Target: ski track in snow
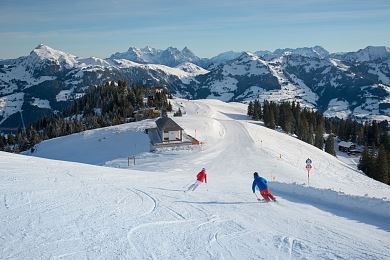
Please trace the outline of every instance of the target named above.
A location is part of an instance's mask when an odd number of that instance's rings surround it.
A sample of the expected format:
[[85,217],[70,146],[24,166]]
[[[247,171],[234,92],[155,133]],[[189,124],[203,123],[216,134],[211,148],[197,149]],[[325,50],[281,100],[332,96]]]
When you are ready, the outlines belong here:
[[[204,144],[196,150],[170,150],[141,155],[138,164],[128,169],[119,169],[0,153],[0,192],[2,199],[0,210],[0,259],[217,259],[390,259],[390,214],[389,189],[363,176],[347,165],[311,147],[283,134],[263,128],[259,123],[247,120],[245,108],[239,104],[229,105],[219,101],[191,101],[179,100],[186,115],[175,120],[192,135],[197,129],[197,136]],[[256,170],[270,180],[275,179],[269,186],[278,199],[278,203],[258,203],[251,191],[252,173]],[[194,175],[203,167],[207,168],[209,183],[201,185],[195,192],[184,192],[187,186],[194,181]],[[314,168],[310,187],[305,186],[306,175],[302,165],[308,155],[313,159]],[[37,151],[44,150],[46,144],[42,144]],[[127,165],[127,159],[123,157],[123,164]],[[370,196],[362,197],[366,191]]]
[[[57,239],[54,234],[56,229],[49,229],[44,233],[52,235],[42,238],[41,251],[32,250],[25,252],[21,249],[20,253],[3,255],[12,258],[24,258],[30,254],[40,257],[48,256],[54,258],[70,257],[79,258],[122,257],[134,259],[160,259],[164,258],[177,259],[183,258],[190,259],[198,255],[200,259],[212,258],[223,259],[236,259],[244,249],[254,254],[244,254],[245,258],[261,258],[263,249],[272,250],[273,254],[291,258],[306,258],[313,254],[325,258],[342,258],[346,256],[343,250],[351,251],[350,238],[337,231],[323,227],[320,231],[335,240],[334,248],[323,247],[324,241],[306,241],[298,237],[293,228],[286,230],[277,226],[294,226],[298,223],[278,223],[274,221],[270,223],[279,235],[271,235],[268,241],[269,245],[258,250],[251,244],[254,240],[255,246],[261,246],[256,240],[262,237],[258,232],[251,229],[246,221],[241,224],[237,223],[236,218],[241,213],[245,214],[239,221],[249,217],[251,221],[258,219],[267,219],[269,214],[275,217],[274,213],[278,212],[280,205],[263,204],[258,206],[259,216],[253,208],[256,204],[247,200],[243,194],[223,196],[214,202],[203,198],[205,194],[201,186],[198,193],[185,194],[181,191],[171,190],[172,191],[154,189],[140,186],[122,189],[121,185],[105,184],[97,190],[95,186],[101,186],[90,182],[93,180],[80,180],[80,184],[83,188],[80,194],[74,195],[84,197],[98,194],[98,201],[105,199],[102,189],[110,189],[110,193],[117,193],[111,206],[102,201],[90,211],[83,209],[81,213],[77,213],[73,225],[67,224],[65,229],[74,230],[75,223],[79,233],[69,237],[64,231],[59,232],[63,238]],[[134,217],[126,216],[127,220],[117,223],[118,218],[105,225],[100,224],[99,215],[106,215],[117,210],[118,205],[130,203],[141,209],[135,209]],[[42,215],[46,218],[55,216],[59,210],[68,208],[71,199],[57,202],[58,197],[44,207],[37,205],[32,206]],[[35,234],[42,233],[34,230],[39,226],[46,229],[41,220],[35,220],[30,216],[22,239],[14,241],[25,245],[28,234]],[[356,252],[356,256],[365,256],[374,259],[382,255],[378,252],[365,250],[365,244],[358,243],[352,249]],[[73,251],[51,254],[50,248],[71,247]],[[121,236],[116,227],[117,224],[123,230],[128,244],[120,246]],[[98,250],[104,245],[115,246],[121,252]],[[221,218],[219,210],[227,206],[233,207],[233,211],[226,214]],[[158,250],[157,246],[165,240],[163,250]],[[266,212],[264,207],[270,207],[277,212]],[[162,195],[177,194],[170,199]],[[317,233],[312,230],[308,229],[313,237]],[[236,216],[230,214],[240,209]],[[286,205],[287,201],[281,200],[282,205]],[[27,196],[20,195],[22,201]],[[30,236],[30,243],[34,244],[35,239],[31,240]],[[100,238],[93,242],[96,235]],[[24,208],[28,208],[27,204],[22,204]],[[98,219],[89,223],[90,219]],[[127,215],[132,211],[122,213]],[[182,247],[189,244],[189,248]],[[197,254],[203,250],[204,254]],[[108,243],[105,239],[112,240]],[[211,199],[214,195],[208,195]],[[383,257],[389,256],[383,253]],[[105,227],[110,230],[104,231]],[[333,231],[334,235],[328,234]],[[124,196],[126,190],[128,194]]]

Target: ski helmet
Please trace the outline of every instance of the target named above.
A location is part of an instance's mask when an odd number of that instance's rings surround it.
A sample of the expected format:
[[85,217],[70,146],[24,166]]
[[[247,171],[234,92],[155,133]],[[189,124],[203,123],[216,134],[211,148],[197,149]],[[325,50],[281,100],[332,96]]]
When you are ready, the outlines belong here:
[[258,177],[258,172],[254,172],[254,177]]

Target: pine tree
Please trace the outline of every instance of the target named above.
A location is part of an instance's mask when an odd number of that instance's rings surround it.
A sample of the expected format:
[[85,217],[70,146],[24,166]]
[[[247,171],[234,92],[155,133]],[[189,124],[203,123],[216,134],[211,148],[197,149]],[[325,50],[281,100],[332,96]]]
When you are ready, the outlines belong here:
[[269,103],[266,99],[263,104],[263,121],[265,126],[268,127],[270,120],[270,113],[269,109],[270,111]]
[[285,111],[285,124],[284,122],[285,127],[285,131],[288,133],[293,133],[295,129],[294,128],[295,122],[294,116],[292,112],[292,109],[287,109],[287,111]]
[[298,129],[298,138],[303,141],[307,143],[311,143],[311,134],[308,122],[304,114],[302,113],[301,112],[300,117]]
[[[39,135],[33,126],[30,126],[29,133],[29,139],[31,144],[34,145],[40,142],[40,138]],[[73,132],[71,131],[70,131],[71,133]]]
[[12,134],[8,134],[7,137],[7,143],[9,146],[14,145],[15,140],[14,139],[14,135]]
[[259,107],[259,101],[257,100],[255,100],[253,104],[253,114],[252,116],[253,120],[257,120],[256,121],[260,120]]
[[374,145],[378,147],[379,145],[380,133],[380,129],[378,123],[374,120],[372,123],[372,127],[373,139]]
[[280,105],[279,113],[278,124],[279,125],[280,125],[284,132],[285,131],[287,133],[291,133],[293,130],[293,118],[292,109],[289,102],[285,102]]
[[1,134],[0,135],[0,150],[3,151],[4,151],[5,145],[6,147],[5,140]]
[[334,137],[331,135],[329,135],[326,141],[325,146],[325,152],[326,152],[334,156],[336,156],[336,153],[334,147]]
[[295,121],[295,126],[294,128],[296,132],[300,123],[300,116],[301,110],[300,103],[297,103],[294,107],[293,105],[292,111]]
[[388,150],[387,152],[387,158],[388,172],[388,180],[387,184],[390,185],[390,153]]
[[259,101],[260,100],[255,100],[253,104],[253,114],[252,118],[255,120],[259,120],[262,119],[262,112],[261,105]]
[[380,133],[380,129],[378,123],[374,120],[371,125],[368,125],[367,134],[368,144],[371,145],[378,146],[379,142]]
[[274,129],[276,128],[275,118],[274,109],[272,102],[270,103],[267,101],[265,101],[263,105],[263,117],[264,125],[269,128]]
[[390,137],[387,133],[386,131],[385,133],[383,133],[380,137],[380,143],[382,146],[383,144],[386,151],[390,151]]
[[177,112],[174,113],[174,116],[177,117],[182,116],[182,113],[180,107]]
[[369,166],[371,162],[369,156],[369,151],[367,146],[366,145],[363,151],[359,160],[358,169],[362,171],[366,174],[367,174],[368,170],[371,167]]
[[270,108],[269,113],[270,113],[269,118],[269,122],[268,127],[272,129],[275,129],[276,127],[275,121],[275,117],[273,112]]
[[323,141],[324,127],[323,120],[321,120],[317,126],[315,134],[315,138],[314,145],[318,148],[322,150],[323,148]]
[[168,112],[172,112],[172,106],[170,101],[169,101],[167,106],[167,110]]
[[263,119],[263,114],[261,104],[258,100],[257,102],[258,104],[257,111],[256,111],[260,120]]
[[248,109],[247,114],[248,116],[253,117],[254,106],[252,101],[250,101],[248,105]]
[[363,171],[368,177],[376,179],[376,151],[375,153],[376,149],[374,145],[373,147],[367,149],[367,153],[362,161],[366,162],[365,163],[365,169],[362,169]]
[[384,183],[389,183],[389,169],[388,162],[387,153],[383,144],[379,148],[378,155],[376,159],[374,172],[375,170],[374,177],[375,179]]
[[275,126],[270,128],[275,129],[278,124],[277,118],[278,120],[279,116],[279,112],[280,114],[279,107],[275,102],[270,102],[270,108],[272,109],[270,109],[273,115],[274,123]]

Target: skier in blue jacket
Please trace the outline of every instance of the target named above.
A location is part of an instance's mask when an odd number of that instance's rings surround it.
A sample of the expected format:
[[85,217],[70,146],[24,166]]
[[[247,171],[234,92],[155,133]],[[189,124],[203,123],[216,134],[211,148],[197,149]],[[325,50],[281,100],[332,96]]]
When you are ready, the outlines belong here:
[[271,194],[268,188],[267,181],[265,178],[259,176],[257,172],[254,172],[254,179],[252,185],[252,190],[254,194],[255,192],[256,185],[265,201],[269,202],[270,200],[275,201],[276,201],[275,197]]

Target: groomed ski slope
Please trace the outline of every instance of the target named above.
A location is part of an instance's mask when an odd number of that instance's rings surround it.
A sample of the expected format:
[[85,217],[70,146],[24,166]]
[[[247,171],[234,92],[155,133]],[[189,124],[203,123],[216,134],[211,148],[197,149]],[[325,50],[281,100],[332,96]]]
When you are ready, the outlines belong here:
[[[390,187],[368,178],[331,156],[290,136],[263,127],[257,122],[247,121],[245,105],[233,103],[229,104],[213,100],[188,101],[176,100],[175,105],[180,106],[185,115],[175,119],[189,134],[194,135],[204,143],[201,147],[183,150],[169,150],[150,153],[143,150],[146,144],[142,140],[142,129],[153,123],[146,121],[101,129],[47,141],[38,146],[37,156],[76,161],[116,167],[112,168],[26,156],[0,153],[0,259],[124,259],[380,259],[390,259]],[[250,190],[253,170],[271,180],[270,189],[278,197],[279,203],[258,203]],[[207,168],[209,182],[194,192],[183,193],[201,167]],[[313,173],[308,188],[304,164],[307,156],[313,160]],[[129,153],[138,153],[136,164],[127,168],[127,157]],[[122,147],[136,137],[138,141],[136,146],[129,145],[129,152]]]

